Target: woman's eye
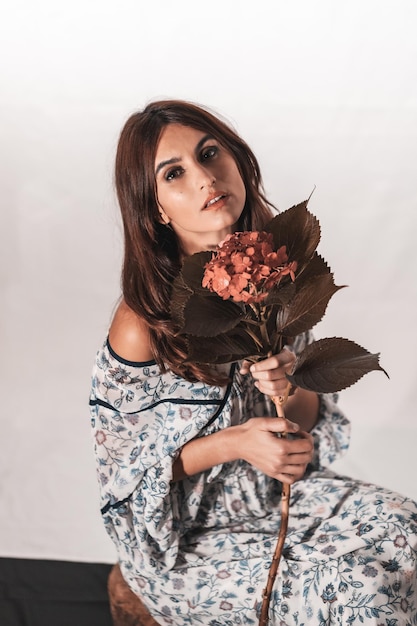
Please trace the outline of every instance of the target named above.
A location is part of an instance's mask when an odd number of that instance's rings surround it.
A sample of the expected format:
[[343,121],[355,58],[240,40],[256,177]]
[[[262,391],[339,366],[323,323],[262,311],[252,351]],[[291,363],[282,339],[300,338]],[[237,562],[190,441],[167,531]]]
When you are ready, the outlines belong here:
[[212,158],[217,154],[219,150],[217,146],[211,146],[204,149],[201,154],[201,158],[202,160],[206,160]]
[[165,180],[169,181],[173,180],[178,177],[182,174],[184,170],[180,167],[169,169],[165,175]]

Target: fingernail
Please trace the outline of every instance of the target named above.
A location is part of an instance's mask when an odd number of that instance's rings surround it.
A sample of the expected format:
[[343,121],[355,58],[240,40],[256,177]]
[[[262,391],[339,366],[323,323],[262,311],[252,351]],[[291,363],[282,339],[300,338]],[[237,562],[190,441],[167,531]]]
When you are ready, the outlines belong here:
[[294,430],[299,430],[300,428],[299,424],[296,423],[289,420],[289,423],[293,426]]

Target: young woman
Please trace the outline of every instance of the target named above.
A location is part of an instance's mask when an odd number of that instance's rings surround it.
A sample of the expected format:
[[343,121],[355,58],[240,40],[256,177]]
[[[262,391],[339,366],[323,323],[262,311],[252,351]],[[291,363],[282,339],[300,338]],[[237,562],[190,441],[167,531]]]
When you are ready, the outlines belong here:
[[[282,394],[286,386],[285,374],[295,358],[288,349],[250,367],[246,362],[216,368],[202,364],[186,364],[186,347],[170,317],[171,286],[185,256],[213,248],[231,231],[260,230],[272,216],[271,207],[263,195],[260,171],[254,154],[229,126],[204,109],[182,101],[156,101],[128,119],[121,133],[116,160],[116,187],[124,225],[125,249],[122,279],[123,294],[104,345],[97,355],[90,401],[103,520],[117,548],[123,578],[160,624],[214,625],[257,624],[264,589],[280,523],[281,483],[293,483],[288,534],[270,604],[270,625],[332,624],[417,625],[416,569],[417,507],[412,501],[382,488],[335,475],[326,468],[348,448],[349,424],[335,404],[335,397],[297,389],[286,405],[286,419],[277,418],[269,396]],[[295,353],[312,339],[308,334],[295,338]],[[275,435],[285,431],[295,435],[285,440]]]

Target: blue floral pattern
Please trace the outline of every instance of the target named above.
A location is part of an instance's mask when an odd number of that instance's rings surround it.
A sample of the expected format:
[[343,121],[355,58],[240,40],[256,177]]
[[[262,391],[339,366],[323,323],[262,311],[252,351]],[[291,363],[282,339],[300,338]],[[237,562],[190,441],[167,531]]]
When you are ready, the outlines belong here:
[[[172,465],[184,443],[259,415],[275,415],[274,406],[233,365],[230,370],[232,383],[226,388],[188,382],[170,372],[162,373],[154,362],[130,363],[115,355],[107,340],[96,359],[90,403],[102,514],[107,531],[117,547],[119,561],[125,579],[160,624],[217,626],[256,625],[280,522],[281,484],[241,460],[214,467],[210,470],[172,484]],[[408,626],[417,625],[416,571],[417,505],[411,500],[380,487],[337,475],[326,468],[346,451],[349,441],[349,423],[337,407],[335,395],[322,395],[319,420],[313,431],[316,455],[304,478],[292,486],[289,529],[270,604],[270,626],[342,625]],[[312,337],[308,334],[298,338],[294,349],[301,349]]]

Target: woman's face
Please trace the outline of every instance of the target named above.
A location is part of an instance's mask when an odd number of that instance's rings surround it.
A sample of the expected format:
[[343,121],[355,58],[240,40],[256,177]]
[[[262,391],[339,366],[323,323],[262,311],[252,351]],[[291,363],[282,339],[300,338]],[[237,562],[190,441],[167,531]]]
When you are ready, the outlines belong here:
[[237,223],[244,207],[246,196],[245,186],[235,161],[231,154],[220,145],[218,141],[206,133],[196,129],[178,124],[169,124],[162,132],[155,157],[156,192],[162,221],[169,223],[179,238],[182,248],[186,254],[192,254],[196,252],[213,248],[224,239],[226,235],[236,230]]

